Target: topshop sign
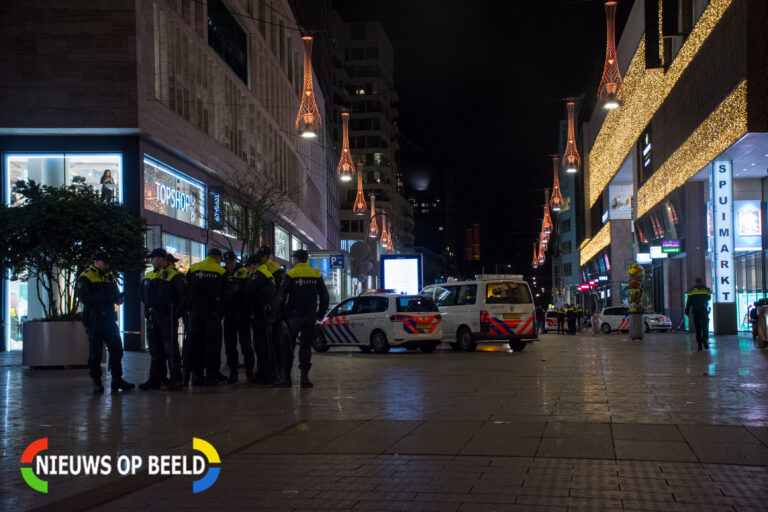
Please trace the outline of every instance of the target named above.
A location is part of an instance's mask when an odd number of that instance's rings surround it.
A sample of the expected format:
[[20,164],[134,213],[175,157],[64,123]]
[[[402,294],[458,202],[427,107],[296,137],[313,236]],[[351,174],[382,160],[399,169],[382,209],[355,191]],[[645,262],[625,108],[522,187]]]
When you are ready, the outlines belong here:
[[204,197],[205,189],[203,185],[182,175],[157,161],[146,157],[144,161],[144,209],[149,210],[200,227],[204,227]]
[[733,189],[733,174],[732,161],[715,161],[710,167],[710,178],[712,214],[714,235],[713,254],[713,270],[715,294],[714,302],[723,303],[735,303],[734,260],[735,243],[734,222]]

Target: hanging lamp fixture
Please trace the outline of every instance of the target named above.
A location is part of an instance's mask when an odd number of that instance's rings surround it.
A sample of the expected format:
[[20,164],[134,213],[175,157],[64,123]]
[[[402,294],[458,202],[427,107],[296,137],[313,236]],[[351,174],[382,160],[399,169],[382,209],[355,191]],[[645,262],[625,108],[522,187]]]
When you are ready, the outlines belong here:
[[605,6],[607,29],[607,38],[606,57],[604,70],[598,92],[598,100],[603,103],[604,108],[611,110],[620,107],[618,95],[623,83],[618,64],[615,39],[615,23],[617,4],[617,0],[606,0]]
[[375,238],[379,236],[379,228],[375,216],[376,216],[375,209],[375,195],[371,193],[370,197],[371,203],[371,211],[370,222],[369,226],[368,237]]
[[563,165],[566,173],[577,173],[581,164],[581,158],[578,151],[575,138],[575,130],[574,111],[575,103],[571,101],[567,102],[568,122],[568,130],[567,145],[563,157]]
[[553,228],[553,224],[551,218],[549,208],[549,191],[548,188],[545,192],[545,196],[544,215],[542,223],[542,233],[547,235],[551,232]]
[[343,132],[341,156],[337,168],[337,173],[339,176],[341,181],[351,181],[354,170],[354,163],[351,156],[349,144],[349,131],[348,127],[349,123],[349,113],[344,111],[341,115],[342,119]]
[[545,254],[543,249],[542,251],[542,246],[540,242],[539,244],[538,257],[538,262],[539,266],[540,266],[544,265],[545,261]]
[[548,249],[548,236],[543,232],[541,232],[540,235],[540,243],[539,241],[540,246],[545,253]]
[[366,202],[364,198],[363,183],[362,179],[363,165],[361,161],[357,165],[357,172],[358,178],[357,191],[357,195],[353,207],[353,213],[357,215],[364,215],[367,211],[367,206]]
[[533,257],[532,266],[534,269],[538,268],[538,259],[537,246],[536,242],[534,242],[533,247]]
[[382,221],[380,242],[382,246],[386,247],[389,243],[390,238],[388,228],[388,220],[385,213],[382,210]]
[[388,224],[388,240],[387,249],[388,253],[393,254],[394,254],[395,250],[394,242],[393,240],[394,238],[392,230],[391,223],[388,218],[387,222]]
[[559,181],[559,161],[557,156],[553,157],[554,177],[552,196],[549,202],[552,211],[557,212],[561,210],[564,206],[564,200],[560,190]]
[[313,40],[312,36],[304,36],[302,39],[304,47],[304,67],[303,88],[301,96],[301,101],[295,122],[297,130],[300,130],[300,135],[304,138],[317,138],[317,128],[321,127],[322,121],[319,110],[316,103],[313,86],[311,59]]

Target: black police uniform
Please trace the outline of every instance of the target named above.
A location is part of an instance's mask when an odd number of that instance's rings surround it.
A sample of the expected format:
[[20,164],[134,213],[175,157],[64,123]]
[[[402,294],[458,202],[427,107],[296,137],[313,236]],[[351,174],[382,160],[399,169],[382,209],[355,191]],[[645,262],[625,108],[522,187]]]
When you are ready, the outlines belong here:
[[[190,299],[189,330],[188,336],[190,365],[192,372],[192,385],[210,384],[216,384],[216,375],[219,371],[222,330],[221,319],[223,301],[228,291],[228,284],[223,267],[210,255],[204,260],[191,266],[187,274],[190,287]],[[203,373],[204,369],[206,373],[204,380]]]
[[248,283],[246,289],[248,303],[251,309],[254,347],[256,352],[257,366],[257,372],[251,382],[267,384],[272,383],[276,376],[277,352],[273,327],[276,322],[276,301],[277,291],[274,278],[265,263],[257,267],[251,274],[251,279]]
[[122,343],[117,323],[117,315],[115,307],[121,297],[114,274],[110,272],[103,273],[92,265],[79,276],[76,282],[76,294],[84,308],[82,318],[89,340],[89,356],[88,360],[89,374],[94,382],[94,390],[103,391],[101,362],[103,346],[106,345],[109,355],[109,368],[112,374],[111,389],[115,391],[132,389],[135,385],[125,382],[122,378],[122,368],[121,361],[123,354]]
[[556,309],[557,327],[557,334],[564,334],[565,330],[564,328],[565,316],[565,312],[561,306]]
[[309,387],[308,375],[311,364],[311,349],[315,326],[318,319],[321,319],[327,310],[329,302],[329,295],[321,274],[306,263],[298,263],[295,267],[287,272],[284,278],[278,294],[278,317],[287,322],[290,338],[285,342],[282,336],[280,340],[280,375],[276,385],[285,386],[290,386],[290,373],[293,361],[296,338],[299,337],[300,343],[299,356],[302,386]]
[[151,358],[149,378],[140,388],[147,389],[159,388],[166,372],[166,363],[170,374],[169,388],[176,389],[180,386],[182,377],[181,370],[181,361],[178,342],[178,322],[188,306],[189,288],[185,276],[170,263],[167,267],[148,272],[142,283],[142,300],[144,304],[147,324],[147,337]]
[[247,268],[238,263],[233,271],[226,271],[226,276],[231,289],[237,288],[226,301],[226,306],[224,312],[224,338],[227,363],[230,373],[229,382],[237,382],[239,357],[237,348],[239,339],[240,350],[243,356],[246,378],[252,377],[255,363],[254,353],[251,336],[250,313],[246,297],[246,287],[249,280],[249,273]]
[[708,304],[711,298],[711,290],[702,284],[696,285],[689,291],[685,309],[686,315],[693,314],[693,320],[696,336],[698,346],[698,350],[702,350],[702,347],[708,349],[707,337],[708,335],[709,319]]
[[566,314],[568,330],[569,335],[576,335],[576,310],[570,305],[566,310]]

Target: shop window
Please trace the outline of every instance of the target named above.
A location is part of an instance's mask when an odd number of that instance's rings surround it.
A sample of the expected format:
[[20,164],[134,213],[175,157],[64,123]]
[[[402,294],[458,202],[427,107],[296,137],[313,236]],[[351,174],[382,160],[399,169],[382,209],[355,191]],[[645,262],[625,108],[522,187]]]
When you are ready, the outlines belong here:
[[299,238],[292,236],[291,239],[291,253],[298,250],[302,249],[302,244]]
[[18,181],[32,180],[39,184],[57,187],[72,185],[79,187],[90,187],[101,197],[107,200],[116,200],[122,202],[122,154],[61,153],[57,154],[42,154],[6,155],[6,204],[19,205],[19,198],[12,193],[13,185]]
[[144,209],[157,213],[200,227],[205,227],[205,187],[197,181],[188,178],[169,167],[145,156],[144,163]]
[[191,265],[201,261],[205,258],[205,244],[167,233],[163,233],[162,238],[163,248],[180,260],[175,265],[183,272],[187,272]]
[[275,242],[274,253],[275,257],[279,258],[285,261],[289,261],[290,257],[290,236],[287,231],[275,225]]

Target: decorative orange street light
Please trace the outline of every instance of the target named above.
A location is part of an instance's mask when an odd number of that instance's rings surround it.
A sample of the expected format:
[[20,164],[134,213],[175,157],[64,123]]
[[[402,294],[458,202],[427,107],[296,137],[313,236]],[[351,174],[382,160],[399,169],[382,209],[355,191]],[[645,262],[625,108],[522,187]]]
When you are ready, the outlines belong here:
[[375,205],[375,195],[371,193],[370,197],[371,203],[371,213],[369,229],[368,233],[368,237],[375,238],[379,236],[379,230],[378,225],[376,220]]
[[542,233],[547,235],[551,232],[553,228],[553,224],[551,218],[549,210],[549,191],[545,189],[545,195],[544,216],[542,224]]
[[563,165],[566,173],[577,173],[578,169],[581,164],[581,158],[577,149],[575,137],[574,102],[567,102],[568,122],[568,132],[567,145],[563,157]]
[[382,246],[387,247],[390,240],[390,236],[388,228],[388,219],[385,213],[382,210],[382,224],[380,242]]
[[337,167],[337,173],[340,177],[341,181],[351,181],[354,170],[354,163],[351,156],[349,145],[349,132],[348,128],[349,120],[349,113],[344,111],[341,115],[342,119],[343,132],[341,157]]
[[395,248],[393,240],[394,238],[392,230],[391,223],[388,218],[387,222],[388,224],[388,243],[386,247],[388,253],[392,254],[395,252]]
[[532,266],[534,269],[538,268],[538,259],[537,244],[538,243],[534,242],[533,247],[533,257]]
[[540,246],[544,252],[546,252],[548,248],[548,239],[547,235],[543,232],[541,233],[540,234],[540,243],[539,241]]
[[559,172],[558,157],[553,157],[554,176],[554,180],[552,196],[549,204],[552,210],[556,212],[561,210],[564,206],[564,200],[560,190],[559,181]]
[[615,40],[615,23],[617,4],[617,0],[606,0],[605,4],[607,31],[607,44],[605,66],[598,92],[598,97],[600,101],[604,103],[604,108],[609,109],[614,109],[619,107],[618,93],[623,83],[618,63]]
[[300,131],[302,138],[313,138],[317,137],[316,129],[321,126],[322,122],[319,110],[316,103],[313,87],[311,59],[313,40],[312,36],[304,36],[302,39],[304,46],[304,69],[303,88],[301,96],[301,102],[295,123],[298,131],[300,124],[303,120],[303,126]]
[[545,262],[545,254],[543,249],[542,251],[542,247],[540,242],[539,244],[538,259],[538,263],[541,267]]
[[364,215],[367,211],[367,206],[366,202],[364,198],[363,183],[362,178],[363,166],[362,162],[357,164],[358,183],[357,186],[357,195],[353,207],[353,213],[357,215]]

